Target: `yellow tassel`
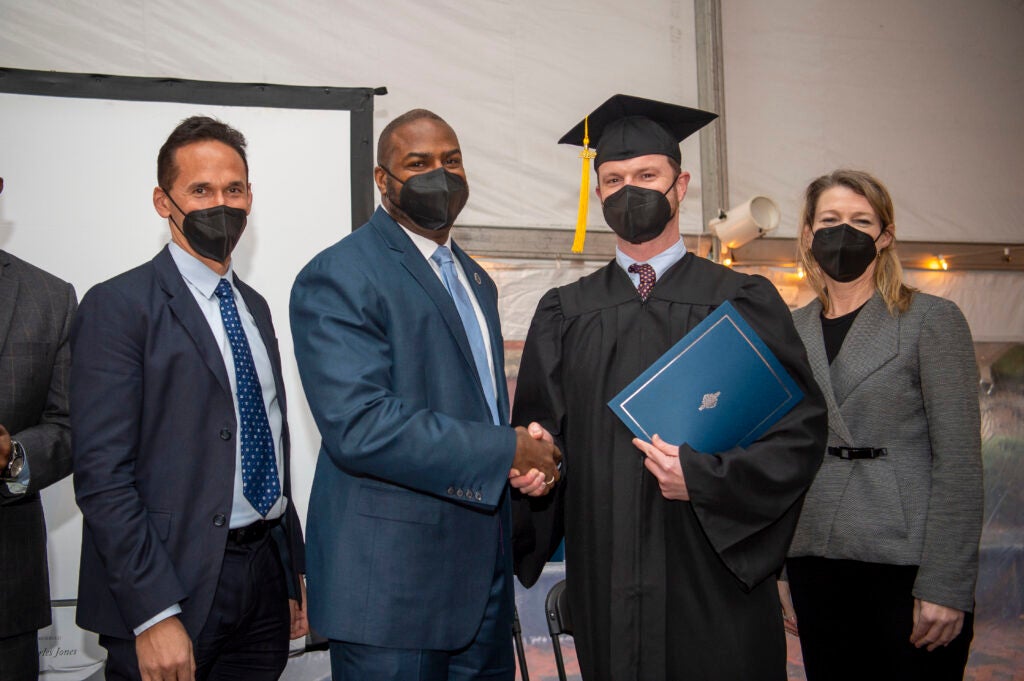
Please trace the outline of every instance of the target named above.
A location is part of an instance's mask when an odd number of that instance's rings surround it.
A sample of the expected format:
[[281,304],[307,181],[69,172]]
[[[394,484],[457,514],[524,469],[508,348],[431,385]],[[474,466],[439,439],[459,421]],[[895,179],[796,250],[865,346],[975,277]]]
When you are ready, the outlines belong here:
[[575,234],[572,249],[572,253],[581,253],[583,250],[589,204],[589,193],[590,163],[597,153],[589,148],[589,140],[588,117],[584,120],[585,128],[583,142],[583,150],[579,153],[582,160],[582,169],[579,206]]

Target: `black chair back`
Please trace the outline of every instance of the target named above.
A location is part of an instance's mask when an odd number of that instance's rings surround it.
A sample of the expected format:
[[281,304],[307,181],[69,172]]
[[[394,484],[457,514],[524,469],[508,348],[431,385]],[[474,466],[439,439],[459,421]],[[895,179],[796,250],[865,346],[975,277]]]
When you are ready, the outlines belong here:
[[560,681],[567,681],[563,656],[559,639],[559,635],[573,635],[573,628],[571,614],[565,589],[566,583],[564,579],[554,585],[547,594],[545,605],[546,611],[546,617],[554,651],[558,674]]

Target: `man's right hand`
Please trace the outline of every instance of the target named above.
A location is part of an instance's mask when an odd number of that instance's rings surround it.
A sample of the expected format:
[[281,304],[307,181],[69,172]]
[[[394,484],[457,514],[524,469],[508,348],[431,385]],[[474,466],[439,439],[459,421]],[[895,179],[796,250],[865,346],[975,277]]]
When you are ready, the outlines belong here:
[[4,426],[0,423],[0,471],[4,471],[9,463],[12,448],[10,435]]
[[136,639],[136,649],[142,681],[195,681],[195,664],[191,640],[178,617],[173,616],[159,622],[141,633]]
[[516,472],[530,471],[535,469],[543,473],[547,488],[554,484],[560,477],[557,467],[562,457],[561,453],[549,438],[539,438],[531,433],[525,428],[520,426],[515,428],[516,436],[516,449],[512,467]]

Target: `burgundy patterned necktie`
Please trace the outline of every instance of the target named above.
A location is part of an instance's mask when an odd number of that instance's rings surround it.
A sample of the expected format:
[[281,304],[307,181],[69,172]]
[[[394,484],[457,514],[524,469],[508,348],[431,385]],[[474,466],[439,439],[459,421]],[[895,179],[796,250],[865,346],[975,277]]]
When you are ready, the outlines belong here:
[[637,289],[642,301],[646,301],[655,283],[656,279],[655,271],[651,265],[647,264],[637,264],[633,263],[628,268],[629,273],[639,273],[639,282]]

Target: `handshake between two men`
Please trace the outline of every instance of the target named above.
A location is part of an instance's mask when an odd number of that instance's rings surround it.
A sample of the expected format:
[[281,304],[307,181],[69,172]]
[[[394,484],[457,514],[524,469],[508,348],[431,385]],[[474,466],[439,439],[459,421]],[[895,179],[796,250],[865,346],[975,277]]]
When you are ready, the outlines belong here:
[[528,428],[516,426],[516,450],[509,476],[510,484],[524,495],[537,497],[546,495],[561,477],[561,466],[562,454],[553,441],[551,434],[536,422],[531,422]]

